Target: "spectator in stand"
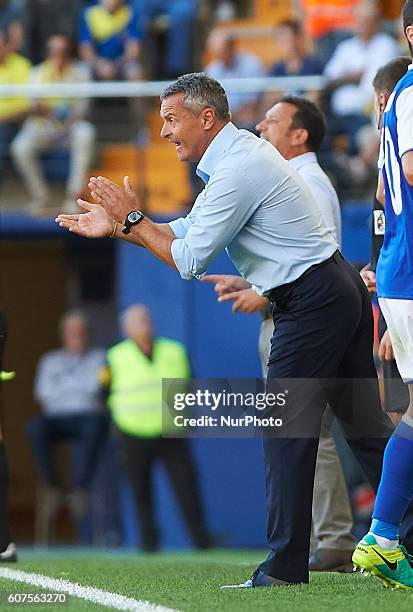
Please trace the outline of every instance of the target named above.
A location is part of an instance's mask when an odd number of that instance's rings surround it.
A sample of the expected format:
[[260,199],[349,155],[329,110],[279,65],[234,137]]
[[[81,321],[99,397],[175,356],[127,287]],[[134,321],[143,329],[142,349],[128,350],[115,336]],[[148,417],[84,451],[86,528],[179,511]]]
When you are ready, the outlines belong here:
[[100,452],[105,443],[108,430],[108,421],[101,396],[101,371],[105,362],[105,351],[89,347],[90,337],[88,319],[82,311],[72,311],[64,315],[61,321],[62,348],[49,352],[41,358],[37,371],[35,386],[35,396],[42,408],[42,414],[33,417],[29,422],[28,431],[34,456],[45,484],[43,510],[49,521],[55,516],[63,499],[62,486],[57,475],[53,453],[56,446],[61,443],[74,442],[82,451],[81,461],[73,480],[73,489],[67,500],[74,516],[79,518],[86,513],[88,505],[88,493],[95,473]]
[[270,76],[287,76],[318,75],[322,74],[323,69],[320,61],[316,56],[308,53],[307,44],[301,24],[298,20],[285,20],[278,24],[276,31],[277,41],[282,49],[283,55],[283,59],[274,63],[269,73]]
[[[233,34],[221,29],[216,29],[210,34],[207,44],[207,50],[214,60],[205,67],[205,73],[216,80],[234,79],[238,78],[245,79],[265,76],[266,72],[264,67],[259,58],[252,54],[237,50],[237,41]],[[239,128],[244,128],[254,132],[258,117],[260,93],[228,93],[228,99],[233,123]]]
[[153,484],[153,467],[158,460],[162,463],[170,480],[193,542],[197,548],[208,548],[211,544],[211,539],[205,526],[195,467],[187,438],[163,437],[162,394],[162,378],[188,379],[190,375],[190,366],[185,347],[177,341],[155,335],[151,314],[145,306],[136,304],[129,307],[122,316],[122,328],[126,339],[109,349],[107,356],[110,378],[109,407],[118,432],[122,456],[133,491],[140,521],[142,548],[150,553],[159,547],[159,536],[154,513]]
[[141,78],[141,66],[139,61],[140,49],[140,37],[138,25],[138,16],[134,7],[125,0],[99,0],[96,4],[88,7],[82,12],[79,38],[81,59],[89,65],[98,80],[114,80],[118,79],[135,80]]
[[324,65],[328,61],[338,44],[350,36],[354,26],[355,18],[354,12],[359,0],[301,0],[302,8],[304,15],[304,25],[306,33],[314,43],[318,56]]
[[[140,61],[141,45],[141,38],[138,13],[135,4],[126,0],[99,0],[94,4],[84,9],[80,20],[79,43],[79,51],[81,59],[90,67],[94,78],[105,81],[120,80],[136,81],[142,77],[142,66]],[[133,141],[137,144],[147,143],[147,131],[145,124],[146,104],[142,98],[129,98],[128,103],[137,131]]]
[[324,73],[329,82],[327,86],[326,93],[331,94],[330,111],[331,132],[346,134],[350,142],[350,150],[352,154],[356,152],[355,136],[358,130],[370,120],[370,116],[373,110],[373,92],[371,83],[377,68],[393,57],[399,55],[399,49],[395,40],[387,34],[380,31],[380,12],[375,2],[367,0],[360,3],[356,10],[356,21],[354,29],[354,36],[340,43],[325,68]]
[[[41,212],[48,205],[50,193],[42,173],[39,161],[40,154],[66,144],[70,147],[71,159],[64,206],[67,211],[76,212],[78,208],[76,202],[82,191],[93,153],[95,141],[95,127],[85,119],[89,108],[89,101],[84,98],[51,97],[37,100],[34,104],[32,116],[26,120],[11,145],[11,154],[31,196],[29,210],[33,213]],[[32,70],[30,80],[34,84],[69,82],[74,83],[89,81],[90,75],[88,69],[82,64],[71,59],[71,40],[65,35],[58,34],[51,37],[48,42],[48,55],[46,60]]]
[[25,55],[30,58],[31,62],[35,65],[45,60],[47,53],[47,42],[51,36],[57,33],[65,33],[71,40],[75,40],[77,36],[77,26],[80,0],[25,0],[23,24],[24,24],[24,47]]
[[192,50],[194,26],[198,11],[198,0],[149,0],[138,0],[138,6],[141,28],[146,38],[155,19],[164,17],[167,27],[164,74],[165,78],[175,78],[181,74],[192,71],[193,67],[193,54]]
[[23,34],[23,30],[21,21],[22,17],[21,12],[12,0],[0,0],[0,30],[8,29],[9,33],[9,44],[10,50],[16,52],[20,50],[22,44]]
[[[0,179],[2,175],[8,158],[10,143],[16,135],[20,127],[22,122],[28,115],[30,108],[29,101],[23,97],[10,97],[0,96]],[[30,62],[24,57],[12,51],[10,46],[11,38],[10,30],[0,30],[0,85],[13,84],[23,84],[27,83],[29,77],[31,66]]]

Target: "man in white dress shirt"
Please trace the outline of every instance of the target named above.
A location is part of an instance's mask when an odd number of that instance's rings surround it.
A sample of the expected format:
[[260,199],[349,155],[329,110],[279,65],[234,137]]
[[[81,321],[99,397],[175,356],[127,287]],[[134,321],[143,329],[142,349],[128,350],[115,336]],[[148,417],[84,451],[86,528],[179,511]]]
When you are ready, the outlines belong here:
[[381,17],[378,3],[366,0],[358,5],[355,12],[356,20],[354,31],[354,36],[345,40],[338,45],[324,69],[324,74],[328,81],[328,90],[331,94],[331,111],[335,119],[335,129],[347,133],[352,140],[360,127],[368,122],[373,110],[373,90],[371,86],[372,80],[378,68],[392,58],[400,55],[400,50],[396,41],[388,34],[379,30]]
[[[321,146],[326,130],[325,121],[321,111],[314,103],[302,97],[289,96],[282,99],[267,111],[264,118],[257,126],[260,136],[270,142],[290,163],[304,180],[322,212],[325,224],[340,246],[341,240],[341,213],[338,198],[329,178],[319,165],[316,154]],[[313,508],[313,522],[314,552],[310,559],[309,568],[314,571],[352,571],[351,555],[354,548],[354,539],[351,533],[353,519],[344,477],[334,440],[327,426],[324,422],[318,452],[314,489]],[[259,348],[264,378],[267,376],[270,344],[274,328],[270,303],[255,292],[250,287],[233,292],[232,288],[233,284],[246,283],[239,277],[228,275],[205,275],[202,280],[208,282],[215,282],[220,301],[234,301],[234,309],[249,313],[261,311],[263,318],[260,331]]]

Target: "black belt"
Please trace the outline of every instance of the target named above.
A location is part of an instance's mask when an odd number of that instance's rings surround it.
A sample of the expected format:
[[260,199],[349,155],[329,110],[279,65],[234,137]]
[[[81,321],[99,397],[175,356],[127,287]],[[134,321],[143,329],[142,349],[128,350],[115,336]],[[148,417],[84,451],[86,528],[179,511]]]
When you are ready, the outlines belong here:
[[305,277],[316,270],[325,265],[329,263],[334,262],[338,263],[343,257],[338,249],[332,256],[320,263],[313,265],[306,270],[300,277],[293,281],[272,289],[270,293],[266,296],[270,302],[275,302],[283,298],[287,292],[301,281]]

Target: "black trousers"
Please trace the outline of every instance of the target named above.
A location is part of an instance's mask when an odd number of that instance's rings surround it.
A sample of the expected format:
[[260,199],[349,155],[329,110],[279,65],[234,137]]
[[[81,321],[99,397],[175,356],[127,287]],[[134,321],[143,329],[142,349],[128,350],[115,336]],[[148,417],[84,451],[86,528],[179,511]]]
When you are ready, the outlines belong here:
[[[9,468],[6,451],[2,437],[3,433],[2,431],[1,396],[1,380],[0,383],[0,552],[4,552],[11,540],[8,511],[9,472]],[[6,317],[0,308],[0,371],[2,370],[3,356],[5,345],[7,329]]]
[[350,446],[372,486],[376,490],[380,480],[384,448],[392,431],[391,422],[381,408],[377,378],[372,352],[373,340],[373,321],[371,303],[362,279],[356,270],[338,253],[332,261],[327,262],[278,292],[273,310],[275,326],[269,362],[267,391],[279,391],[280,379],[290,379],[288,401],[281,413],[286,426],[280,429],[282,437],[272,437],[270,432],[264,434],[264,446],[268,519],[267,532],[270,554],[260,567],[267,574],[292,583],[309,582],[308,568],[312,505],[313,485],[321,417],[328,402],[336,416]]
[[153,484],[152,472],[155,462],[159,460],[163,465],[169,478],[192,540],[196,548],[204,548],[210,546],[210,539],[205,525],[203,511],[199,493],[195,468],[187,439],[157,438],[141,438],[123,433],[119,433],[122,461],[126,468],[133,492],[140,523],[142,548],[149,551],[156,550],[159,545],[159,537],[154,515]]

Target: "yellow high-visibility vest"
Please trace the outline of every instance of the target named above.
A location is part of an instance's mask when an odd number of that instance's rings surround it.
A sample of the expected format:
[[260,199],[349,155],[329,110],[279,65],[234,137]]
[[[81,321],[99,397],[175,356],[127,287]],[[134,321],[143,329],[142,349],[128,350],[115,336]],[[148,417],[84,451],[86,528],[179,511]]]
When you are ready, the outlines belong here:
[[111,411],[113,420],[119,430],[127,434],[142,437],[159,437],[162,432],[162,378],[186,379],[190,378],[190,366],[185,347],[180,343],[174,340],[159,337],[154,340],[152,358],[148,358],[132,340],[126,340],[119,343],[109,349],[107,355],[111,379],[108,405]]

